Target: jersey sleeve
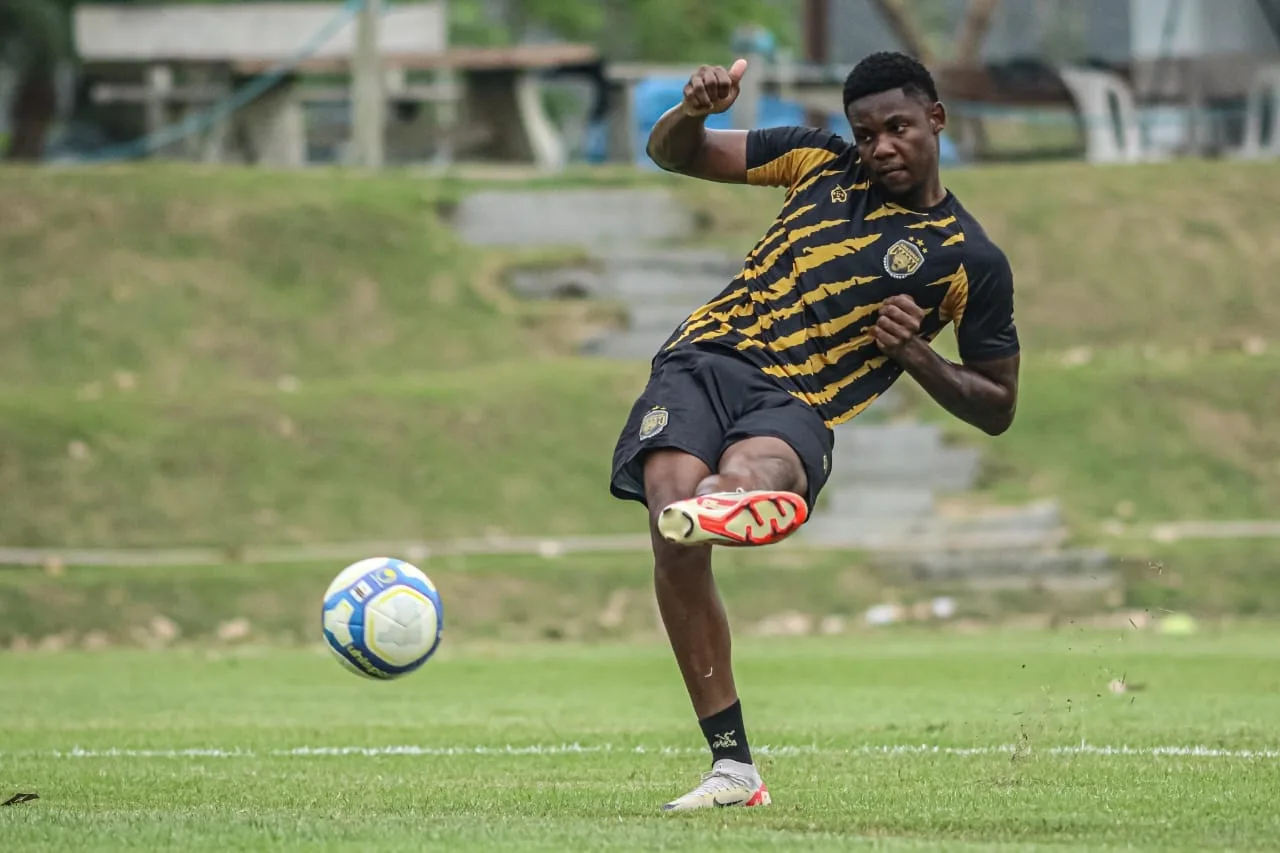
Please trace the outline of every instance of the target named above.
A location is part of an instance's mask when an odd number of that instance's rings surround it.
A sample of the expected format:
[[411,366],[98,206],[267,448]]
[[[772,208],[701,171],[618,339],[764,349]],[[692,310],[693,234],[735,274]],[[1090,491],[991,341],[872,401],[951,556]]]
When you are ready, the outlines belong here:
[[956,335],[960,358],[966,362],[986,361],[1014,356],[1020,352],[1020,343],[1013,315],[1013,274],[1006,256],[997,248],[991,247],[967,263],[968,287],[966,297],[955,313]]
[[816,169],[836,159],[847,147],[847,142],[831,132],[814,128],[792,126],[752,129],[747,135],[747,182],[752,185],[793,188]]

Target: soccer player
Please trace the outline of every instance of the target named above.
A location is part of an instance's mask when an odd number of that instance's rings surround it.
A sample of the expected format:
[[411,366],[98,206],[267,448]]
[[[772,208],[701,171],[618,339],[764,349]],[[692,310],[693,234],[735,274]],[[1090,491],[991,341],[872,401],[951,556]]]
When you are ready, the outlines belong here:
[[[947,118],[929,71],[909,56],[881,51],[864,58],[848,75],[842,95],[853,144],[828,131],[799,127],[722,131],[705,128],[706,115],[726,111],[736,99],[747,62],[698,69],[685,87],[682,102],[661,117],[649,135],[648,154],[662,169],[705,180],[786,188],[781,210],[728,286],[679,325],[653,358],[649,381],[630,413],[614,452],[610,493],[649,508],[658,608],[713,761],[700,786],[663,806],[665,810],[767,805],[771,798],[752,760],[732,670],[730,630],[711,572],[712,546],[760,546],[780,541],[803,526],[830,472],[834,427],[859,415],[906,372],[951,414],[993,436],[1005,432],[1014,418],[1021,351],[1014,322],[1012,272],[1004,254],[939,178],[939,137]],[[937,355],[930,343],[948,323],[953,324],[962,364]]]

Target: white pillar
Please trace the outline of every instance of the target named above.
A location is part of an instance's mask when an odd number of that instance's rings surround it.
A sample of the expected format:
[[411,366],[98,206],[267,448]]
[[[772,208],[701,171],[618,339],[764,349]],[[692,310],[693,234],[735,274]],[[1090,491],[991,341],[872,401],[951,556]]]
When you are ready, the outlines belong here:
[[384,121],[386,102],[384,87],[385,83],[378,38],[383,0],[365,0],[357,19],[356,40],[352,71],[353,151],[357,165],[367,168],[381,168],[384,160]]

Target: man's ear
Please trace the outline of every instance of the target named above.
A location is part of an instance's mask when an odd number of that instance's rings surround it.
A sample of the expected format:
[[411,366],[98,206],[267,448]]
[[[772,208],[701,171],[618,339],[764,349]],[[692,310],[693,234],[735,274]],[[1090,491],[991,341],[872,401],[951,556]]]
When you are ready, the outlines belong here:
[[935,102],[929,110],[929,117],[932,132],[936,135],[941,133],[945,129],[946,123],[946,110],[944,105],[940,102]]

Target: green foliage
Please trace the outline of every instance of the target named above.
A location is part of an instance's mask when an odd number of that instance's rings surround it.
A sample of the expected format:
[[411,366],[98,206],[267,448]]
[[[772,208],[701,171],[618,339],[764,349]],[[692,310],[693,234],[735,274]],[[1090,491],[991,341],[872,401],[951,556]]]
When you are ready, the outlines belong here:
[[40,76],[49,74],[59,61],[69,56],[71,51],[70,27],[65,8],[52,0],[0,0],[0,61],[7,59],[15,64],[20,76]]
[[733,33],[740,27],[760,26],[772,32],[781,46],[796,46],[801,10],[800,0],[743,0],[733,3],[707,3],[696,0],[529,0],[510,4],[506,19],[490,14],[495,5],[485,0],[451,0],[451,38],[455,43],[508,44],[519,41],[522,36],[542,33],[598,45],[610,59],[661,62],[717,63],[731,58]]
[[[773,33],[780,47],[796,47],[802,11],[801,0],[738,0],[732,3],[707,3],[696,0],[511,0],[505,3],[492,0],[448,0],[452,44],[497,46],[517,43],[526,37],[584,42],[597,45],[609,59],[657,62],[710,63],[730,61],[733,34],[739,27],[762,27]],[[6,2],[51,3],[69,9],[81,3],[115,2],[145,4],[155,0],[2,0]],[[168,0],[175,3],[202,2],[206,0]],[[238,2],[234,0],[209,0],[213,2]]]

